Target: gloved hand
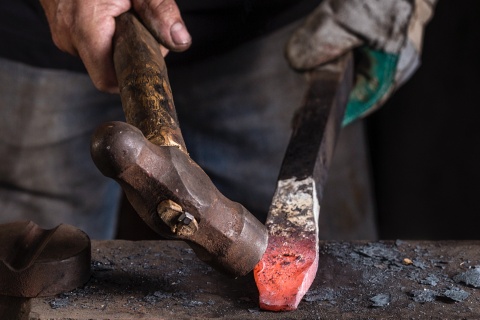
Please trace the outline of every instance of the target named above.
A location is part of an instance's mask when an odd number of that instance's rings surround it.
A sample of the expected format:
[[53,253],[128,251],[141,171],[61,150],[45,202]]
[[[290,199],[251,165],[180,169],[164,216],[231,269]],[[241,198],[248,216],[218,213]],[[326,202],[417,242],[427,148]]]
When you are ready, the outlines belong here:
[[335,59],[350,50],[355,49],[356,71],[355,85],[351,93],[344,120],[344,125],[368,114],[383,104],[392,93],[412,75],[419,65],[424,27],[431,17],[436,0],[324,0],[321,4],[294,33],[289,40],[286,47],[286,55],[289,62],[294,69],[301,71],[311,69]]
[[165,56],[168,50],[179,51],[184,51],[191,45],[191,38],[184,24],[175,0],[40,0],[48,21],[54,42],[59,49],[74,55],[78,55],[82,60],[95,86],[102,91],[111,92],[119,92],[113,64],[112,40],[115,30],[115,17],[131,9],[135,10],[150,31],[162,45],[161,50]]

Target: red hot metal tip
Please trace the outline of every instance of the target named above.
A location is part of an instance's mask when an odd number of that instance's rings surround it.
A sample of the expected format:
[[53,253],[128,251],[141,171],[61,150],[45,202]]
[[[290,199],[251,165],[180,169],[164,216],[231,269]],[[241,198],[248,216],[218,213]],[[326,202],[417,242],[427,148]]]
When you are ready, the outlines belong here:
[[303,106],[297,110],[293,132],[280,171],[276,189],[268,215],[266,223],[269,233],[268,245],[262,260],[255,266],[254,275],[260,298],[260,308],[273,311],[282,311],[295,310],[316,276],[318,265],[318,220],[320,209],[319,203],[321,199],[329,165],[351,87],[353,66],[352,55],[350,53],[336,61],[309,73],[309,86]]
[[318,266],[318,259],[316,239],[306,238],[294,241],[286,237],[272,235],[269,239],[267,250],[262,259],[256,266],[254,270],[254,276],[259,292],[259,304],[261,309],[273,311],[287,311],[296,310],[300,302],[314,280]]
[[266,223],[269,233],[269,238],[266,251],[254,270],[254,276],[259,292],[260,308],[272,311],[287,311],[296,309],[315,278],[318,266],[318,221],[319,207],[314,180],[310,178],[299,180],[295,179],[279,180]]

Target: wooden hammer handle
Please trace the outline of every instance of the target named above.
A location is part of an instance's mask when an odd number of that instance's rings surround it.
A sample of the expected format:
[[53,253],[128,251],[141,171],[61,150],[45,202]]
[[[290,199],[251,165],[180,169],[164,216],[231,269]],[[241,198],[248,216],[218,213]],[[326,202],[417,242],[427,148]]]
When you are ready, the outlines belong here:
[[116,29],[113,41],[114,54],[113,58],[124,112],[128,123],[140,129],[146,138],[154,144],[162,146],[175,146],[186,152],[185,144],[179,126],[167,73],[165,62],[160,50],[159,44],[133,13],[127,12],[116,18]]

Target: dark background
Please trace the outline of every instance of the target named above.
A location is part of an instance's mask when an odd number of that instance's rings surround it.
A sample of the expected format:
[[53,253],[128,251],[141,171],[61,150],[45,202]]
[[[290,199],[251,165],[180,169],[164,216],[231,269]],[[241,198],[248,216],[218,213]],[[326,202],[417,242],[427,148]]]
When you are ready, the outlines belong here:
[[439,0],[434,15],[426,30],[421,68],[387,103],[380,111],[370,117],[367,122],[374,175],[380,237],[384,239],[480,239],[480,105],[479,101],[480,85],[480,0],[459,1]]

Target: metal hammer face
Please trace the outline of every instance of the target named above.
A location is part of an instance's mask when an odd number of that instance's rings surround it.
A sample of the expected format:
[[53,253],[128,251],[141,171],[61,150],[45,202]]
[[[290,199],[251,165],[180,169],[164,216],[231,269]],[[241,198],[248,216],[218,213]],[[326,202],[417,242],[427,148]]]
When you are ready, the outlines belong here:
[[129,201],[143,220],[156,232],[166,237],[185,240],[190,244],[200,259],[220,270],[236,275],[244,275],[253,269],[255,265],[261,258],[266,248],[267,236],[265,227],[241,205],[226,198],[218,191],[204,171],[185,153],[175,146],[158,146],[147,140],[139,129],[124,122],[110,122],[100,126],[94,134],[91,149],[93,160],[103,174],[116,180],[122,187]]

